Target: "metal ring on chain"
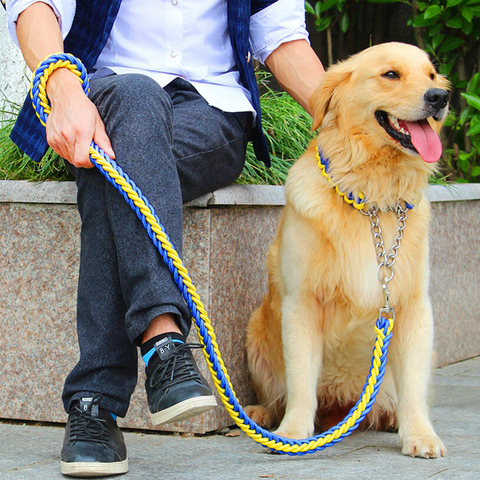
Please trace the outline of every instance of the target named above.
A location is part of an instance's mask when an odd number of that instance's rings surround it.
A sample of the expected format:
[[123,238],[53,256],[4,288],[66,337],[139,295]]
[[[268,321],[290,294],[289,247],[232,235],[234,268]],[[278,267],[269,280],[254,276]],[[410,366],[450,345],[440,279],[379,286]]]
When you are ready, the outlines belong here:
[[[126,200],[142,222],[149,236],[170,270],[177,285],[191,311],[207,364],[219,395],[228,412],[238,427],[254,440],[266,448],[290,455],[301,455],[318,451],[333,445],[352,433],[371,410],[382,381],[385,371],[389,343],[392,336],[394,320],[379,316],[374,329],[376,336],[370,370],[362,393],[358,401],[342,422],[323,433],[314,437],[298,440],[278,436],[260,427],[247,416],[237,399],[216,343],[215,335],[208,316],[184,265],[180,259],[153,208],[135,184],[121,168],[92,141],[89,151],[91,161]],[[84,68],[80,61],[70,54],[59,53],[46,58],[37,68],[34,74],[31,86],[31,95],[34,107],[41,122],[45,125],[49,110],[45,87],[50,73],[56,68],[66,67],[76,73],[83,85],[84,91],[88,93],[88,79]]]
[[[378,209],[373,207],[366,213],[370,216],[371,230],[373,235],[378,264],[377,271],[377,276],[382,284],[387,284],[393,279],[394,273],[393,266],[396,260],[403,236],[403,232],[406,226],[407,210],[408,210],[414,207],[407,203],[405,209],[399,204],[397,204],[394,211],[396,212],[398,217],[397,224],[397,235],[396,235],[392,246],[387,255],[383,241],[382,231],[379,224]],[[382,277],[380,273],[384,269],[389,269],[389,274]]]

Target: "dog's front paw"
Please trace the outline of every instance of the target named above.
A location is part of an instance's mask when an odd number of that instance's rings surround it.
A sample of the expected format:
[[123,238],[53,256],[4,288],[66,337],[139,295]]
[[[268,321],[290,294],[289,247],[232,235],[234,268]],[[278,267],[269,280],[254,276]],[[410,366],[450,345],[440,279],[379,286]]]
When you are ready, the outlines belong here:
[[309,437],[312,435],[309,431],[305,430],[298,429],[292,428],[288,428],[290,429],[280,429],[274,432],[275,435],[286,438],[295,439],[299,440],[300,439],[304,439]]
[[304,439],[313,435],[314,429],[314,423],[313,421],[314,415],[305,414],[305,410],[292,409],[286,414],[275,433],[275,435],[292,439]]
[[438,458],[444,456],[446,449],[438,436],[434,435],[427,435],[423,436],[410,436],[404,439],[403,444],[402,453],[413,457],[434,458]]
[[244,411],[251,420],[260,426],[267,429],[271,427],[272,423],[272,418],[268,411],[264,406],[260,405],[252,405],[245,407]]
[[277,436],[285,438],[294,439],[303,439],[304,437],[300,432],[294,431],[282,431],[278,430],[273,433]]

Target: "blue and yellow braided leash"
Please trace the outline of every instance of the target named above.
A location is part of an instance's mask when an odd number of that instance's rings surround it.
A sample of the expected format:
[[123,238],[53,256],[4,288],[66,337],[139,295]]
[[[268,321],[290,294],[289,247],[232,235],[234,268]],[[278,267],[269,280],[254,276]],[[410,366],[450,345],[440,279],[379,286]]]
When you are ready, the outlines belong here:
[[[301,455],[321,450],[333,445],[352,433],[370,411],[374,403],[385,372],[388,348],[392,334],[394,320],[380,316],[375,325],[376,338],[370,370],[361,397],[342,422],[323,433],[314,437],[298,440],[280,437],[260,427],[247,416],[237,399],[219,351],[214,332],[204,307],[188,274],[187,270],[180,259],[153,208],[135,184],[121,168],[92,141],[89,152],[91,161],[107,179],[122,195],[136,213],[146,229],[149,236],[170,270],[177,285],[191,311],[198,336],[204,347],[203,352],[217,390],[222,401],[236,425],[254,440],[269,449],[289,455]],[[48,57],[39,65],[34,73],[31,84],[31,98],[37,115],[44,126],[50,110],[45,88],[49,76],[56,68],[67,68],[77,75],[84,90],[88,96],[89,86],[86,70],[79,60],[69,54],[58,53]]]

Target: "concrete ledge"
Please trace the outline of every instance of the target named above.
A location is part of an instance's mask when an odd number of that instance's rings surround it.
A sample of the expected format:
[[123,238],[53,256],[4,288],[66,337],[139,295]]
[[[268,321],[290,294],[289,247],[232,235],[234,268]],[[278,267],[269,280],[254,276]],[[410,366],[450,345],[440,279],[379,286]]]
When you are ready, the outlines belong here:
[[427,197],[430,202],[465,201],[480,200],[480,184],[451,184],[446,186],[436,185],[430,186],[427,191]]
[[20,181],[0,180],[0,203],[27,203],[50,204],[56,204],[71,205],[76,204],[76,187],[75,182],[71,181],[61,182],[38,182]]
[[[76,204],[76,188],[74,181],[60,182],[36,182],[0,180],[0,203],[15,203]],[[200,197],[185,206],[193,207],[228,206],[236,205],[241,206],[261,205],[266,206],[283,206],[285,203],[284,188],[280,186],[233,185]],[[427,191],[427,197],[430,202],[480,200],[480,184],[452,184],[447,186],[435,185],[430,186]]]
[[[76,288],[78,274],[80,221],[75,206],[76,189],[73,182],[35,184],[27,182],[0,181],[0,320],[2,324],[0,375],[0,418],[61,422],[67,420],[60,399],[64,378],[78,359],[75,320]],[[250,314],[259,303],[266,289],[265,253],[275,234],[278,218],[285,200],[282,187],[263,187],[237,185],[208,194],[184,207],[184,260],[211,319],[222,355],[241,403],[245,405],[254,400],[247,373],[244,349],[245,329]],[[480,355],[480,277],[478,273],[480,262],[480,185],[462,185],[451,187],[430,186],[427,194],[432,203],[430,288],[436,322],[435,347],[437,354],[436,366]],[[204,433],[233,423],[221,405],[214,411],[190,421],[169,425],[168,430]],[[151,430],[143,388],[137,388],[127,416],[120,425]],[[139,386],[144,382],[142,370],[139,366]],[[209,376],[203,360],[199,357],[205,376]],[[196,341],[194,332],[190,340]]]

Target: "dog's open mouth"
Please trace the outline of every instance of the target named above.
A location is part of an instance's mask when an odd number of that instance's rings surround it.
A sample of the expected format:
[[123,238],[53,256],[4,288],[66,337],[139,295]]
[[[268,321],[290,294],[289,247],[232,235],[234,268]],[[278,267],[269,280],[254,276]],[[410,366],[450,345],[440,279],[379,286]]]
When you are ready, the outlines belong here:
[[431,127],[426,119],[412,122],[401,120],[386,112],[380,110],[375,112],[376,117],[378,122],[391,137],[398,142],[405,148],[419,154],[424,161],[430,163],[434,163],[440,158],[442,151],[442,147],[440,139],[438,135]]

